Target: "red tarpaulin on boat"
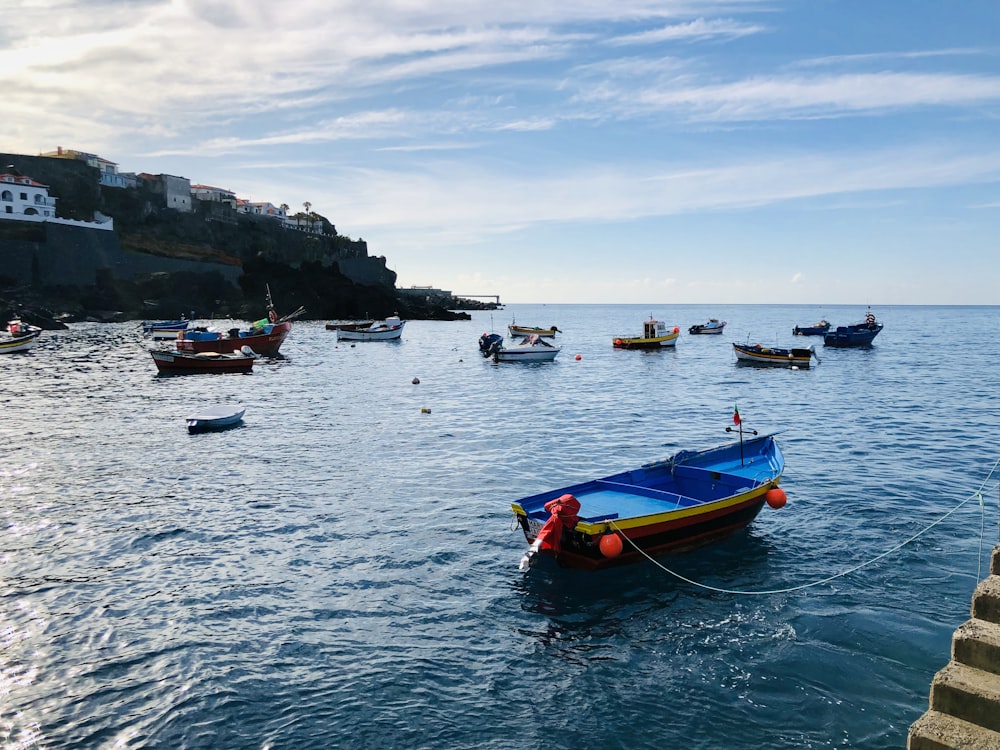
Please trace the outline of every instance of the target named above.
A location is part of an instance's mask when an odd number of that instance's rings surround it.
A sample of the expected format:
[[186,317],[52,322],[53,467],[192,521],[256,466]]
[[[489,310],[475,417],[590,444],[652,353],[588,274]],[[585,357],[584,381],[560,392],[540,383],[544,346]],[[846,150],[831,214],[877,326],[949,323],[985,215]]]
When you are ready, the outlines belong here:
[[551,513],[550,517],[539,531],[536,541],[541,549],[546,549],[559,552],[563,528],[574,529],[579,520],[580,501],[571,494],[565,494],[560,497],[545,504],[545,509]]

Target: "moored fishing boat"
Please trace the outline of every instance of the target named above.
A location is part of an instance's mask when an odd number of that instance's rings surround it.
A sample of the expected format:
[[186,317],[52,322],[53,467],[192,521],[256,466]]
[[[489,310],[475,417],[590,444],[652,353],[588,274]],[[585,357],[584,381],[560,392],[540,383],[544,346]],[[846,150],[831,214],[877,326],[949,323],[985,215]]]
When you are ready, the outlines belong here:
[[186,330],[189,325],[189,321],[185,319],[151,322],[143,322],[143,332],[154,340],[164,340],[176,338],[179,332]]
[[814,348],[790,348],[766,347],[759,344],[741,344],[733,343],[734,351],[738,362],[784,366],[810,367],[812,357],[816,356]]
[[27,351],[35,345],[42,331],[41,327],[25,324],[19,318],[9,321],[5,332],[0,337],[0,354],[13,353]]
[[679,328],[675,326],[670,330],[663,321],[654,320],[651,315],[649,320],[643,322],[643,335],[638,337],[616,336],[612,341],[614,348],[631,349],[657,349],[675,346],[679,335]]
[[828,321],[822,319],[812,326],[795,326],[793,329],[793,335],[809,336],[818,335],[823,335],[830,329],[831,325]]
[[713,318],[704,324],[697,324],[690,326],[688,330],[689,334],[694,335],[700,334],[705,335],[717,335],[722,334],[728,322]]
[[534,326],[519,326],[512,319],[512,323],[507,326],[508,332],[511,336],[525,336],[536,335],[548,338],[553,338],[557,332],[562,333],[555,325],[545,328]]
[[869,309],[863,322],[846,326],[839,326],[835,329],[827,332],[824,336],[824,345],[834,347],[857,347],[870,345],[883,328],[882,324],[877,322],[874,314]]
[[402,320],[397,316],[391,316],[381,321],[376,321],[367,326],[354,328],[336,328],[337,341],[383,341],[400,339],[406,322]]
[[544,340],[541,336],[534,334],[523,338],[510,345],[504,345],[502,336],[498,334],[490,334],[484,333],[480,338],[479,347],[484,357],[492,357],[495,362],[541,362],[554,360],[562,348]]
[[245,408],[242,404],[237,406],[226,406],[204,407],[186,418],[187,431],[192,434],[202,432],[219,431],[231,428],[241,423],[245,413]]
[[250,373],[256,358],[253,353],[243,352],[203,352],[199,353],[164,350],[149,350],[159,373],[172,375],[206,373]]
[[[512,503],[512,510],[530,548],[520,563],[523,570],[530,566],[538,554],[554,558],[560,566],[590,570],[637,562],[650,557],[685,551],[725,537],[753,522],[765,502],[777,508],[785,503],[784,492],[778,488],[785,461],[773,434],[754,437],[744,442],[741,425],[739,442],[697,451],[682,451],[669,458],[627,471],[530,496]],[[733,420],[739,424],[738,411]]]
[[235,328],[229,329],[226,333],[202,327],[181,331],[176,334],[176,347],[178,351],[197,353],[230,353],[248,347],[257,355],[268,357],[280,357],[280,347],[291,331],[293,319],[305,312],[304,308],[300,307],[291,314],[279,317],[272,302],[269,287],[267,293],[267,316],[252,323],[245,329]]

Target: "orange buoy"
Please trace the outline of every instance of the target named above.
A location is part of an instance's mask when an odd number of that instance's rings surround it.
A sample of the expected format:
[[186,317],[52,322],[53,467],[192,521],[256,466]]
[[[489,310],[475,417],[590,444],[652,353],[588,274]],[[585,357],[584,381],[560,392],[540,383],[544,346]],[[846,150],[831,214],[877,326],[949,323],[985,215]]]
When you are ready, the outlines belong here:
[[786,504],[787,497],[785,492],[779,488],[775,487],[765,493],[765,499],[767,503],[771,508],[778,509],[782,507]]
[[582,358],[583,357],[579,354],[575,355],[575,361],[580,361]]
[[675,326],[673,329],[673,333],[679,333],[680,328]]
[[622,340],[620,338],[616,338],[614,342],[615,345],[620,345],[622,344]]
[[617,534],[611,533],[602,536],[599,542],[599,548],[602,554],[607,558],[615,558],[622,552],[623,546],[621,538]]

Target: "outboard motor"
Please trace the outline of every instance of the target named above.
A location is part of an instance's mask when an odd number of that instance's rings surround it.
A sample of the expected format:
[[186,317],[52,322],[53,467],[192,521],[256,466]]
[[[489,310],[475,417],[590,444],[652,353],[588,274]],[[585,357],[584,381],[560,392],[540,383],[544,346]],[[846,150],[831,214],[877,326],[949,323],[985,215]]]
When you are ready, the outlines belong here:
[[480,337],[479,344],[479,348],[484,357],[489,357],[494,355],[502,346],[503,338],[500,334],[492,333],[485,333]]

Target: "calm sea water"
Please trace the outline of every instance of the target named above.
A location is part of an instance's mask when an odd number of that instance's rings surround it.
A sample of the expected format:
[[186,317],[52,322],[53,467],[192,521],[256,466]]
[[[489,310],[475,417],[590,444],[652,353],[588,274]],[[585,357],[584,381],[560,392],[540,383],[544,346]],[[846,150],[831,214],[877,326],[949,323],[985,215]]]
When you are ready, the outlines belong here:
[[[869,350],[825,350],[820,339],[794,339],[790,329],[824,317],[842,323],[859,321],[864,308],[771,306],[520,306],[452,323],[411,321],[400,343],[339,344],[321,322],[296,324],[279,361],[261,363],[252,374],[158,378],[137,324],[82,324],[46,334],[31,353],[0,357],[0,505],[4,518],[0,588],[0,748],[900,748],[910,724],[926,709],[931,676],[947,662],[952,631],[968,616],[971,595],[997,539],[997,476],[987,483],[985,508],[972,501],[918,539],[872,565],[819,586],[763,595],[725,593],[687,583],[652,563],[595,573],[516,568],[526,543],[511,523],[510,502],[526,495],[724,441],[735,404],[750,428],[784,431],[786,508],[765,509],[749,529],[722,543],[661,561],[674,572],[717,589],[757,592],[789,589],[844,572],[890,550],[969,498],[986,481],[997,460],[1000,307],[875,307],[886,328]],[[514,316],[521,325],[559,325],[563,350],[553,364],[495,364],[480,357],[475,343],[484,330],[502,331]],[[747,340],[776,345],[815,343],[821,363],[805,371],[737,366],[730,342]],[[650,314],[684,330],[675,352],[616,351],[613,336],[638,335]],[[183,418],[200,406],[239,402],[248,407],[244,427],[189,437]],[[722,337],[688,336],[685,328],[713,316],[730,321]]]

